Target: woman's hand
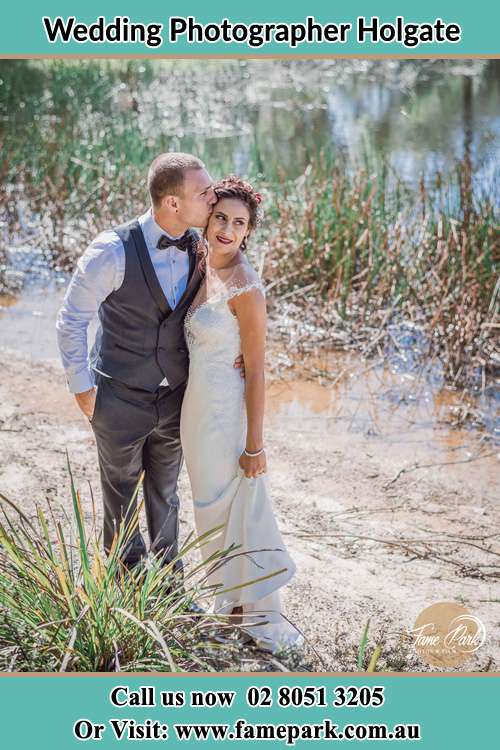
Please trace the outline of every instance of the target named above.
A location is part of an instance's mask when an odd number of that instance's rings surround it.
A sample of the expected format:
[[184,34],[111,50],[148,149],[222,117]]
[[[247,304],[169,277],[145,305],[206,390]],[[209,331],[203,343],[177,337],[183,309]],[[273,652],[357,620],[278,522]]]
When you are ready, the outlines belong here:
[[267,470],[267,465],[265,452],[263,452],[257,456],[253,457],[248,456],[244,453],[240,456],[239,463],[244,472],[246,477],[253,478],[265,473]]

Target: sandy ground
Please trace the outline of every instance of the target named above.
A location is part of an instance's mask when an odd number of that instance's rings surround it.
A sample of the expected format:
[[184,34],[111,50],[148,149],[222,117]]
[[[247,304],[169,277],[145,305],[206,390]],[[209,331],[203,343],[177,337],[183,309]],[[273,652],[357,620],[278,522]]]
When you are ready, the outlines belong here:
[[[500,548],[497,535],[500,510],[495,489],[495,456],[464,463],[474,450],[474,437],[469,437],[468,453],[457,452],[448,437],[442,452],[431,449],[428,435],[422,430],[412,439],[352,429],[352,420],[320,420],[313,408],[305,413],[292,409],[294,384],[275,384],[270,388],[266,437],[271,485],[277,517],[299,571],[284,592],[284,610],[308,639],[307,663],[311,669],[355,671],[357,647],[366,621],[371,617],[369,653],[377,643],[383,648],[377,669],[423,671],[434,669],[421,660],[405,634],[425,606],[442,601],[461,602],[485,624],[487,636],[484,646],[459,671],[500,670]],[[65,453],[67,448],[77,484],[90,519],[90,483],[100,506],[99,484],[93,435],[65,387],[61,370],[53,364],[32,361],[4,350],[0,392],[0,493],[19,503],[28,514],[47,497],[71,509]],[[183,539],[194,526],[187,477],[184,469],[179,480],[182,503],[181,534]],[[425,465],[445,462],[450,466],[422,468],[397,474],[417,462]],[[314,386],[303,385],[308,394]]]

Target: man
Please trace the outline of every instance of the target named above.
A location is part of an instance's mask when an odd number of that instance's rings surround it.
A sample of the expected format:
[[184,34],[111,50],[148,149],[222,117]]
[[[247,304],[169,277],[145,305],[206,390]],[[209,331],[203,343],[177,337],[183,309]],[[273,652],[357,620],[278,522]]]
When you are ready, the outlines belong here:
[[[147,521],[152,551],[168,564],[178,553],[178,526],[179,500],[176,489],[182,458],[179,430],[180,412],[188,371],[188,357],[183,330],[184,317],[200,286],[201,277],[195,257],[199,236],[190,227],[205,227],[216,199],[211,179],[202,162],[191,154],[167,153],[157,157],[149,168],[148,181],[152,207],[139,218],[113,230],[101,233],[80,258],[57,319],[58,344],[70,391],[74,393],[78,406],[91,422],[97,444],[104,508],[104,547],[108,553],[120,523],[129,520],[137,508],[131,500],[141,473],[145,472],[143,488]],[[131,569],[147,553],[144,540],[138,529],[125,548],[123,563]],[[97,312],[100,324],[89,360],[87,345],[87,327]],[[183,570],[179,560],[175,569]]]

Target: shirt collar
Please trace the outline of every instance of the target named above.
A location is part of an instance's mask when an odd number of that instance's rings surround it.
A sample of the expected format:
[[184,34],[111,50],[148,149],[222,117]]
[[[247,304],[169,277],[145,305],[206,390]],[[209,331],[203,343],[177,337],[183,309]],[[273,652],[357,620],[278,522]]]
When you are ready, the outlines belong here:
[[139,223],[143,232],[147,247],[151,249],[156,248],[159,239],[163,234],[172,239],[178,239],[181,235],[174,237],[170,235],[157,224],[153,217],[151,208],[139,218]]

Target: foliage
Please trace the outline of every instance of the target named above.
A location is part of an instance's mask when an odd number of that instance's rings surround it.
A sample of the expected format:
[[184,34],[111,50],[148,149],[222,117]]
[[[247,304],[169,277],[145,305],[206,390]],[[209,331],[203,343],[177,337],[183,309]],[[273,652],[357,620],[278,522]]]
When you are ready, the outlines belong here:
[[137,524],[137,514],[121,530],[107,558],[101,550],[96,532],[87,533],[80,498],[70,477],[74,519],[73,524],[63,523],[53,507],[37,508],[36,519],[30,520],[18,506],[3,497],[3,521],[0,526],[0,668],[4,671],[118,671],[157,670],[171,672],[240,670],[244,663],[266,664],[266,658],[254,645],[243,646],[235,637],[238,631],[226,616],[207,613],[199,607],[214,595],[214,587],[206,584],[207,576],[215,571],[234,550],[225,550],[185,571],[183,584],[173,570],[176,560],[203,546],[220,529],[215,529],[196,539],[188,538],[174,561],[163,566],[154,558],[142,567],[128,571],[119,559]]

